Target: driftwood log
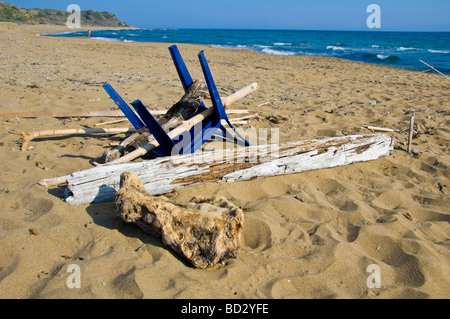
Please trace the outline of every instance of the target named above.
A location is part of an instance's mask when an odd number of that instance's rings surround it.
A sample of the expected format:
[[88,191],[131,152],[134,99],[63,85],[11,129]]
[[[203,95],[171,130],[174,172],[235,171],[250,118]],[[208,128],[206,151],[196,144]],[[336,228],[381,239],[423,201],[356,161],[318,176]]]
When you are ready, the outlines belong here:
[[236,257],[236,253],[240,245],[240,235],[244,220],[243,211],[222,197],[194,197],[189,204],[172,203],[164,196],[152,196],[145,189],[144,185],[135,174],[126,172],[120,175],[120,188],[114,197],[114,210],[124,221],[135,224],[148,234],[160,236],[163,243],[185,258],[196,268],[206,268],[228,259]]
[[[250,180],[256,178],[282,175],[346,165],[353,163],[373,160],[389,155],[393,147],[392,137],[382,134],[338,137],[287,143],[279,145],[262,145],[190,154],[161,158],[140,162],[98,167],[83,171],[76,172],[66,177],[58,178],[58,182],[67,183],[66,196],[66,202],[73,204],[85,204],[112,201],[115,194],[119,187],[120,175],[125,172],[133,172],[141,179],[147,191],[153,195],[158,195],[168,193],[174,189],[199,184],[219,182],[233,182]],[[40,185],[48,185],[48,181],[40,181]]]

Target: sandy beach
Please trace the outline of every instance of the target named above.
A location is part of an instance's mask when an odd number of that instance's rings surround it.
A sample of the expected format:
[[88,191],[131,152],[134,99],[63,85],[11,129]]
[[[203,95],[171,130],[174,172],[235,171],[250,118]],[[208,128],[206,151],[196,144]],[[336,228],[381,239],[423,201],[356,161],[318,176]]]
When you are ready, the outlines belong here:
[[[121,141],[126,135],[58,137],[34,140],[29,151],[21,151],[19,141],[23,132],[52,129],[91,127],[107,118],[77,118],[62,120],[46,116],[28,119],[11,116],[0,118],[0,262],[0,298],[217,298],[221,299],[338,298],[450,298],[450,242],[450,152],[450,81],[442,76],[326,57],[265,55],[250,51],[181,44],[179,48],[194,79],[203,79],[196,53],[204,49],[220,93],[226,96],[255,81],[260,89],[233,105],[230,109],[246,109],[259,114],[246,125],[258,128],[279,128],[280,143],[326,137],[371,133],[365,126],[391,128],[396,145],[390,156],[377,160],[335,168],[229,184],[210,184],[180,189],[171,199],[187,203],[194,195],[221,195],[243,209],[245,217],[241,248],[236,258],[205,270],[195,269],[162,244],[160,239],[146,234],[136,226],[127,224],[114,214],[112,203],[73,206],[63,201],[61,189],[47,189],[37,184],[40,179],[57,177],[93,167],[91,162],[98,160],[109,143]],[[46,26],[23,26],[0,22],[0,113],[106,111],[116,107],[99,83],[110,82],[128,103],[140,99],[153,110],[165,110],[183,97],[183,90],[165,43],[127,43],[88,39],[37,36],[43,32],[71,31],[66,28]],[[81,288],[68,289],[68,266],[79,265],[81,272]],[[367,267],[378,264],[381,272],[381,288],[369,288]],[[406,152],[410,118],[414,111],[418,133],[413,140],[413,155]],[[128,122],[107,127],[129,127]]]

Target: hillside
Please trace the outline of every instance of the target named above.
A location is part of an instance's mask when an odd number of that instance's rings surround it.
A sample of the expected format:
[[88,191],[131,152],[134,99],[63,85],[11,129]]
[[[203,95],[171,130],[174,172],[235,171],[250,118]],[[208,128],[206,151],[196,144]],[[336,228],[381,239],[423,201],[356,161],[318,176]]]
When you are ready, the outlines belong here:
[[[12,22],[24,24],[42,24],[65,25],[71,13],[64,10],[44,9],[23,9],[11,4],[0,2],[0,22]],[[132,27],[129,24],[121,21],[113,14],[105,11],[101,12],[91,10],[81,11],[81,26],[104,27]]]

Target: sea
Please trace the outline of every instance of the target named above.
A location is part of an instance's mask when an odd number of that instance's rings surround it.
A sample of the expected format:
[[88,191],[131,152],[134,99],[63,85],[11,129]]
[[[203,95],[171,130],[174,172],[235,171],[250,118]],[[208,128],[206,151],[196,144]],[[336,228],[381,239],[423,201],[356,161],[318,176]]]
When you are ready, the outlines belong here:
[[[128,30],[115,30],[91,31],[91,38],[111,41],[132,42],[153,42],[198,44],[221,48],[251,50],[263,54],[292,56],[297,55],[324,56],[384,65],[410,70],[437,73],[421,61],[425,62],[444,74],[450,75],[450,32],[396,32],[374,31],[311,31],[289,30],[256,30],[220,29],[130,29]],[[76,31],[52,34],[40,34],[42,35],[60,37],[87,37],[87,31]]]

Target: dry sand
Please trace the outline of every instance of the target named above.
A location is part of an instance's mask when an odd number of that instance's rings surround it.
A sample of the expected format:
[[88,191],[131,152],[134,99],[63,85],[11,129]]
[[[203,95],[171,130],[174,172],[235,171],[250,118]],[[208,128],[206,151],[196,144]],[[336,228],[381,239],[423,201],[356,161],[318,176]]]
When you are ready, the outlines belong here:
[[[62,189],[48,190],[36,184],[38,180],[67,174],[92,167],[90,161],[98,159],[109,142],[123,140],[124,134],[114,137],[78,136],[32,141],[33,149],[22,153],[17,143],[21,132],[87,126],[100,122],[99,118],[66,121],[45,117],[33,119],[0,118],[0,167],[0,298],[383,298],[450,298],[450,226],[449,197],[450,81],[441,76],[323,57],[261,55],[253,52],[188,45],[178,45],[194,78],[203,79],[196,53],[204,49],[220,92],[226,95],[252,82],[258,82],[261,89],[231,107],[258,112],[260,116],[248,124],[258,128],[280,128],[280,142],[371,132],[360,127],[366,125],[393,128],[397,146],[390,156],[374,161],[336,168],[225,185],[213,184],[182,189],[172,199],[186,203],[193,195],[222,195],[244,209],[246,219],[242,247],[237,258],[206,270],[194,269],[161,244],[160,240],[145,234],[135,226],[126,224],[114,215],[112,203],[72,206],[61,200]],[[181,98],[183,91],[165,44],[109,42],[84,38],[56,38],[36,36],[39,32],[63,30],[50,27],[28,27],[2,23],[0,27],[0,113],[110,110],[115,105],[97,82],[109,81],[129,103],[138,98],[155,109],[165,109]],[[412,156],[405,151],[410,117],[414,111],[421,134],[414,139]],[[79,265],[81,272],[81,289],[69,289],[66,284],[70,264]],[[381,289],[369,289],[367,267],[372,264],[380,265]],[[286,118],[275,125],[266,118],[275,114]]]

